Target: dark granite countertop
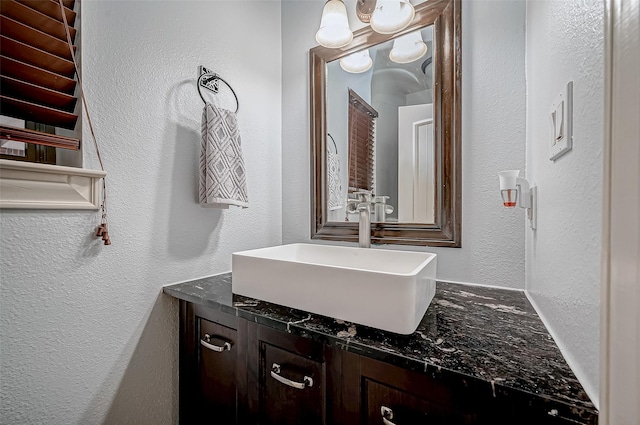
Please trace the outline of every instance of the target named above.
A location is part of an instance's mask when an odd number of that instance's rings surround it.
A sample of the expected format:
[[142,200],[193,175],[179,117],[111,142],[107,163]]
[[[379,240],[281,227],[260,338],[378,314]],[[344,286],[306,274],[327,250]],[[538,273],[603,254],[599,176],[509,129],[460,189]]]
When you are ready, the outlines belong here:
[[308,337],[354,352],[414,370],[462,375],[465,379],[474,378],[488,384],[495,397],[527,397],[529,404],[577,423],[597,424],[597,412],[524,293],[519,291],[438,282],[435,296],[416,332],[410,335],[400,335],[232,294],[230,273],[163,287],[164,292],[171,296],[244,318],[276,329]]

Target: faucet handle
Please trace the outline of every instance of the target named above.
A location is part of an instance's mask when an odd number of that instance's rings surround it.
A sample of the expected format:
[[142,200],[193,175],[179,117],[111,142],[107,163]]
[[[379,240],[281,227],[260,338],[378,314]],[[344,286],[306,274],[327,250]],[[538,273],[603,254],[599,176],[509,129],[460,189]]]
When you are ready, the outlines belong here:
[[367,190],[358,190],[360,191],[355,191],[351,193],[356,196],[359,201],[362,202],[370,203],[372,199],[372,192]]
[[387,196],[377,196],[373,198],[373,202],[376,206],[377,209],[380,204],[384,209],[385,214],[389,214],[393,213],[394,209],[394,207],[390,205],[387,205],[387,200],[391,197]]
[[371,211],[371,203],[369,202],[361,202],[358,200],[351,200],[353,201],[347,203],[346,208],[346,212],[349,214],[353,214],[365,210]]
[[352,214],[357,212],[357,207],[359,203],[358,200],[356,200],[350,199],[348,203],[347,201],[346,208],[346,212]]

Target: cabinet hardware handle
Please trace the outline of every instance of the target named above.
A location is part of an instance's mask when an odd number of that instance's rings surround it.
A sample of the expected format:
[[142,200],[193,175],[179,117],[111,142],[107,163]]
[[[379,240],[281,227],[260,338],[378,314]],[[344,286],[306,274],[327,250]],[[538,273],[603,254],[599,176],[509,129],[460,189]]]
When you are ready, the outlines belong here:
[[293,381],[286,378],[280,375],[281,371],[281,367],[278,363],[273,363],[271,372],[271,376],[278,381],[284,384],[294,388],[302,390],[308,387],[313,387],[313,379],[305,375],[302,383]]
[[390,421],[394,417],[392,409],[389,408],[385,406],[381,406],[381,413],[384,425],[395,425],[395,423]]
[[209,334],[205,334],[203,339],[200,340],[202,346],[216,352],[230,351],[231,349],[231,343],[227,342],[226,342],[221,346],[211,344],[211,337]]

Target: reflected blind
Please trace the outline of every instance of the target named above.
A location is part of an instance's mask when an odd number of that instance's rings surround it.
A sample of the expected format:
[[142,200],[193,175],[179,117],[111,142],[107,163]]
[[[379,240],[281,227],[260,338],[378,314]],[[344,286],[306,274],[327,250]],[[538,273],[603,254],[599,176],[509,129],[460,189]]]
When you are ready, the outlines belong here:
[[349,89],[349,102],[348,115],[349,137],[349,191],[367,190],[372,191],[373,189],[375,124],[374,120],[378,117],[378,113],[352,89]]
[[[59,3],[55,0],[0,0],[0,113],[7,116],[67,129],[74,129],[79,116],[74,113],[77,100],[75,93],[76,85],[74,65],[70,53]],[[13,130],[12,139],[52,146],[74,149],[78,148],[79,140],[60,136],[50,137],[43,134],[33,137],[27,132],[16,134],[17,130]],[[71,37],[74,41],[76,34],[75,23],[74,0],[63,0],[65,14],[69,24]],[[2,132],[3,137],[10,131],[3,127]]]

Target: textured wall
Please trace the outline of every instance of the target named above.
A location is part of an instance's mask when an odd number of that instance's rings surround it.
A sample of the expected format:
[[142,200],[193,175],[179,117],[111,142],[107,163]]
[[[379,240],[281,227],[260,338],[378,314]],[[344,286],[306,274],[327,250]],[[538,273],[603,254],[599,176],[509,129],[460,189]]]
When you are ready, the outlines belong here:
[[[524,288],[524,214],[522,210],[503,210],[500,201],[497,173],[504,169],[524,169],[525,159],[525,3],[520,1],[463,1],[462,115],[463,165],[463,229],[461,249],[424,249],[438,254],[438,278],[447,280]],[[308,49],[316,45],[314,37],[324,1],[282,1],[283,103],[283,243],[308,241],[310,233],[309,157]]]
[[[568,361],[594,402],[598,403],[600,242],[602,192],[601,188],[602,176],[603,102],[603,52],[603,3],[595,1],[571,2],[533,2],[527,2],[527,169],[531,182],[537,185],[539,194],[538,229],[534,236],[527,231],[526,260],[527,290]],[[569,80],[574,80],[573,150],[552,163],[548,157],[549,110],[555,97]]]
[[[281,111],[280,2],[124,2],[83,2],[83,55],[85,86],[108,174],[112,246],[106,247],[93,237],[98,217],[94,212],[0,211],[0,358],[0,422],[4,424],[177,424],[177,303],[160,293],[164,284],[230,270],[232,251],[281,243]],[[215,69],[232,84],[241,101],[239,119],[247,166],[250,209],[221,211],[200,208],[197,202],[197,164],[202,103],[195,88],[196,69],[201,63]],[[89,139],[85,133],[86,168],[97,167]],[[222,98],[222,105],[232,107],[232,100]]]

